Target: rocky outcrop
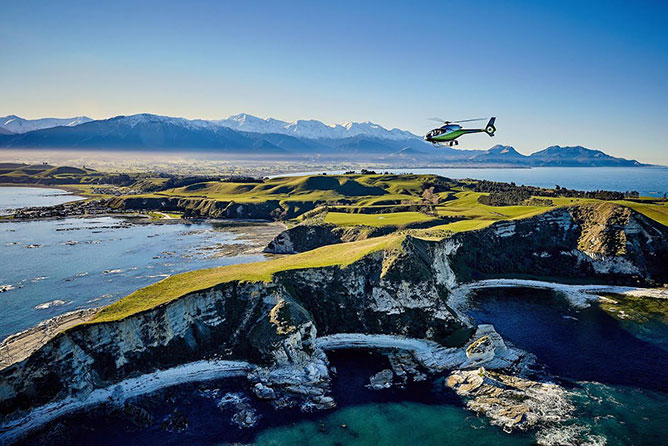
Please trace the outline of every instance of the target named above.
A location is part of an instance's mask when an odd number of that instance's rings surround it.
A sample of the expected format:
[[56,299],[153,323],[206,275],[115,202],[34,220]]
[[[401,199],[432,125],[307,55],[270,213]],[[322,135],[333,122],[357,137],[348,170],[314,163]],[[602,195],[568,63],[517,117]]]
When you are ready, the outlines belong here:
[[282,232],[273,239],[267,246],[264,251],[268,253],[285,254],[290,254],[308,251],[323,246],[334,244],[354,241],[386,235],[397,229],[393,227],[372,227],[364,226],[342,227],[336,225],[323,223],[321,224],[303,224],[297,225]]
[[[451,239],[451,246],[465,246],[465,249],[447,254],[459,280],[468,281],[511,275],[521,275],[527,277],[559,277],[595,279],[630,285],[656,285],[668,282],[668,238],[668,228],[630,208],[607,202],[601,202],[554,209],[532,218],[500,221],[485,229],[455,234]],[[266,248],[265,253],[293,253],[306,251],[326,245],[357,240],[389,234],[395,228],[343,227],[323,223],[297,225],[279,234]]]
[[377,390],[387,389],[391,387],[393,383],[394,374],[392,370],[388,369],[384,369],[370,377],[368,386],[370,389]]
[[575,407],[570,402],[564,389],[554,384],[542,383],[487,370],[482,367],[474,370],[457,370],[447,377],[445,381],[447,386],[453,389],[459,395],[465,398],[467,408],[490,418],[492,423],[501,426],[505,431],[509,432],[515,429],[524,430],[540,425],[565,421],[571,418]]
[[631,285],[656,285],[668,282],[668,228],[649,218],[628,208],[609,203],[598,203],[556,209],[532,218],[518,220],[502,221],[482,230],[457,234],[452,238],[465,247],[451,256],[451,264],[458,278],[466,282],[490,278],[508,276],[581,278]]
[[[352,226],[340,226],[320,221],[316,222],[308,221],[287,229],[275,237],[265,248],[265,253],[290,254],[308,251],[327,245],[349,242],[387,235],[398,230],[398,226],[387,226],[377,227],[360,225]],[[405,229],[412,229],[423,228],[457,221],[457,218],[445,218],[441,217],[436,220],[406,224],[400,228]]]
[[200,218],[260,219],[273,220],[284,211],[278,200],[269,200],[261,202],[237,203],[230,201],[217,200],[204,198],[154,197],[137,197],[111,198],[108,206],[114,209],[129,210],[183,212],[185,217]]

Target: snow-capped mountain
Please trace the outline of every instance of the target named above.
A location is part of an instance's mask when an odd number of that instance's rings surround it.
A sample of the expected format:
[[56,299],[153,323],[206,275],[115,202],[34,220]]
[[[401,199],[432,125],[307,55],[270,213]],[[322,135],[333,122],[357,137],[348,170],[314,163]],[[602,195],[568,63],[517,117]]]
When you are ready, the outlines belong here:
[[[192,129],[203,128],[226,127],[237,131],[262,134],[281,134],[298,138],[315,139],[339,139],[360,136],[389,140],[402,140],[420,138],[410,132],[398,129],[389,130],[377,124],[369,122],[352,122],[344,124],[333,124],[329,125],[316,120],[299,120],[295,122],[288,122],[271,118],[264,119],[247,114],[234,115],[224,119],[217,120],[189,119],[164,116],[143,113],[129,116],[120,116],[115,118],[123,118],[128,125],[132,126],[150,121],[155,122],[159,121],[166,122]],[[15,134],[22,134],[32,131],[61,126],[71,127],[92,121],[90,118],[84,117],[67,118],[63,119],[55,118],[47,118],[32,120],[24,119],[14,115],[0,118],[0,128]]]
[[84,123],[92,121],[90,118],[83,116],[68,118],[45,118],[30,120],[19,117],[15,115],[8,115],[10,116],[0,117],[0,128],[12,133],[19,134],[37,130],[62,126],[72,127]]
[[90,121],[76,126],[61,126],[12,135],[0,135],[0,145],[5,147],[40,148],[109,149],[114,150],[214,150],[275,153],[284,151],[258,135],[238,132],[206,121],[167,117],[148,114],[139,114],[128,116],[118,116],[110,119]]
[[379,125],[370,122],[339,124],[325,124],[316,120],[300,120],[293,122],[288,122],[270,118],[265,119],[246,114],[238,114],[225,119],[214,121],[214,123],[240,131],[264,134],[271,133],[282,134],[300,138],[315,139],[340,139],[362,135],[375,138],[392,140],[413,139],[419,137],[410,132],[398,129],[389,130]]

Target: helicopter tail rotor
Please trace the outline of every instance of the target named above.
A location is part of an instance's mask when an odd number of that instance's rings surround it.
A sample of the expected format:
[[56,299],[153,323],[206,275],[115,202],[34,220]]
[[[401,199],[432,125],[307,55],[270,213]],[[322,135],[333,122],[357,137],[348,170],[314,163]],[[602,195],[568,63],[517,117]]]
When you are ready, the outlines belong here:
[[494,125],[496,117],[492,117],[488,122],[484,130],[490,137],[493,137],[497,128]]

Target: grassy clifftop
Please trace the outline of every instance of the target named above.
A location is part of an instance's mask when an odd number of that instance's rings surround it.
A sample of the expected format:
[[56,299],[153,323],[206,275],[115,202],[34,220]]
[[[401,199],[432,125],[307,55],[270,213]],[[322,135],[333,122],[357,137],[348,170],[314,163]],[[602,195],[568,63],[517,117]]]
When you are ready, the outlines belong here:
[[88,323],[106,322],[123,319],[131,315],[171,301],[189,293],[209,288],[219,284],[235,281],[260,282],[269,282],[275,273],[289,270],[335,266],[344,267],[373,252],[385,250],[399,250],[405,237],[399,234],[348,243],[327,246],[303,253],[268,261],[233,265],[189,272],[169,277],[161,281],[132,293],[119,301],[104,308]]
[[[430,227],[395,232],[386,236],[326,246],[310,251],[260,263],[244,264],[190,272],[174,276],[140,290],[101,310],[91,322],[101,322],[117,320],[168,302],[186,294],[231,281],[270,281],[275,273],[288,270],[334,266],[344,267],[375,251],[399,249],[407,233],[418,237],[436,239],[448,234],[482,229],[498,221],[529,218],[561,207],[576,206],[621,209],[628,213],[632,208],[664,224],[668,215],[666,205],[640,202],[619,202],[572,198],[555,198],[548,204],[538,205],[494,206],[482,204],[477,200],[483,193],[470,191],[467,184],[427,175],[398,176],[394,175],[342,175],[338,176],[312,176],[279,178],[256,183],[204,182],[162,192],[170,197],[203,196],[215,199],[256,200],[260,202],[268,197],[300,200],[309,199],[340,202],[347,199],[346,204],[327,205],[315,214],[321,222],[343,226],[363,226],[404,228],[415,223],[432,223]],[[420,211],[397,211],[411,205],[411,199],[418,204]],[[604,220],[608,214],[597,208],[595,214]],[[381,199],[394,204],[377,204]],[[432,192],[425,195],[427,188]]]

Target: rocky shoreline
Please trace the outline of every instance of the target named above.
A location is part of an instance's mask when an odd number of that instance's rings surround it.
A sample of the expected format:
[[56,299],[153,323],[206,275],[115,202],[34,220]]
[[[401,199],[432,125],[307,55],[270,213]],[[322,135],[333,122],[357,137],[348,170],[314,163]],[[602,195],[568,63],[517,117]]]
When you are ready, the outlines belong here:
[[89,320],[98,312],[99,308],[89,308],[70,312],[53,317],[42,322],[34,327],[10,336],[3,340],[0,344],[0,370],[25,359],[62,331]]
[[[360,349],[389,354],[391,364],[390,377],[384,384],[374,387],[374,375],[370,379],[372,387],[378,390],[402,383],[425,380],[427,376],[435,377],[449,370],[466,369],[472,367],[485,366],[491,370],[513,370],[519,373],[525,372],[534,358],[514,348],[507,346],[490,325],[480,325],[466,346],[459,348],[445,348],[434,342],[396,336],[355,334],[337,335],[316,338],[316,353],[300,364],[269,368],[241,361],[219,360],[198,361],[124,380],[111,386],[94,390],[83,398],[72,396],[59,401],[34,408],[21,417],[1,424],[0,437],[10,442],[67,414],[105,404],[123,406],[137,396],[149,394],[161,389],[181,384],[203,382],[233,377],[246,377],[249,386],[248,390],[259,399],[269,401],[276,410],[296,407],[303,412],[325,410],[337,407],[333,398],[327,395],[330,391],[331,371],[325,352],[331,350]],[[245,418],[251,415],[241,400],[229,402],[239,406],[241,420],[237,420],[241,427],[250,427],[255,423]],[[506,424],[511,428],[526,428],[518,418]]]

